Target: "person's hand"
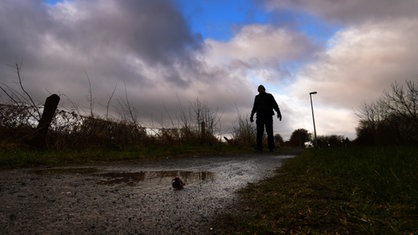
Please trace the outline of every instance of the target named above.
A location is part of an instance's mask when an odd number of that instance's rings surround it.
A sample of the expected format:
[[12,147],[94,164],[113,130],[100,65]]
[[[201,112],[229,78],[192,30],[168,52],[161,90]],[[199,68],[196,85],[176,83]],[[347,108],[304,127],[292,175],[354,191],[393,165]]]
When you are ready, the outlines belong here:
[[254,122],[253,116],[250,116],[250,122]]
[[281,122],[282,118],[282,117],[280,113],[279,114],[278,112],[277,117]]

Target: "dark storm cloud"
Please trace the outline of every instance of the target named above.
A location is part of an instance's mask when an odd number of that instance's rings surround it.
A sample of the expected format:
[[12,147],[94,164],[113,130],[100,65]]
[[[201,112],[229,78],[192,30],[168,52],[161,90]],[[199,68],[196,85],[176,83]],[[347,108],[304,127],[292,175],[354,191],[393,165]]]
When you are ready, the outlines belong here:
[[87,1],[79,0],[48,6],[41,1],[21,0],[17,1],[8,0],[0,2],[0,42],[3,49],[0,59],[2,65],[24,61],[29,72],[32,66],[38,69],[48,69],[52,73],[54,68],[62,68],[59,72],[64,77],[76,72],[81,73],[86,70],[99,71],[97,75],[107,79],[138,80],[150,79],[129,62],[127,55],[132,59],[141,61],[143,66],[152,67],[156,66],[165,71],[159,75],[165,75],[158,78],[182,87],[188,86],[190,81],[180,77],[173,64],[194,64],[195,62],[189,53],[199,49],[201,42],[199,36],[191,33],[187,23],[178,11],[172,1],[159,0],[153,1],[131,1],[97,0]]
[[[57,29],[57,37],[64,42],[71,43],[76,43],[76,47],[80,49],[89,51],[94,50],[108,50],[108,47],[120,50],[121,52],[134,54],[150,63],[170,63],[170,57],[187,56],[187,49],[198,47],[200,42],[196,36],[190,33],[187,23],[181,14],[177,10],[171,1],[160,0],[154,1],[141,0],[115,1],[96,1],[76,1],[72,3],[77,10],[74,14],[60,15],[58,12],[57,18],[61,17],[62,21],[58,21],[56,25]],[[70,20],[66,17],[74,17]],[[65,10],[61,14],[66,14]]]
[[40,0],[36,1],[23,1],[5,0],[0,2],[0,43],[1,49],[0,60],[1,62],[10,61],[15,62],[23,57],[31,58],[35,58],[37,53],[35,48],[39,48],[40,40],[39,35],[42,35],[48,28],[51,24],[48,18],[47,8],[45,8]]

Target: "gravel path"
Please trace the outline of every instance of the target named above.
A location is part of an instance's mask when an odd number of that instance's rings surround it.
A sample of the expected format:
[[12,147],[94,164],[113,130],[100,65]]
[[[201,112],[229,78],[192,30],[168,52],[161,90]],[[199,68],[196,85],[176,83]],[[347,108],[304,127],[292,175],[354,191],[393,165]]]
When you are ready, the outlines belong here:
[[[255,155],[220,157],[197,157],[173,160],[169,159],[151,162],[125,162],[108,164],[76,166],[55,168],[41,168],[6,170],[0,171],[0,234],[195,234],[216,232],[216,226],[211,222],[213,218],[234,201],[234,192],[250,183],[253,183],[271,175],[287,156],[259,154]],[[174,190],[171,186],[171,180],[177,175],[187,184],[183,190]]]

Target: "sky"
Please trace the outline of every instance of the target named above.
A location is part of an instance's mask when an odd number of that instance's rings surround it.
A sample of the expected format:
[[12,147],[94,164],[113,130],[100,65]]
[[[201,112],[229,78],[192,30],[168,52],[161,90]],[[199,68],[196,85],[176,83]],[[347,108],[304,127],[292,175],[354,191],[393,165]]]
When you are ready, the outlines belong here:
[[[55,93],[61,96],[60,107],[90,113],[90,94],[93,100],[94,115],[105,115],[110,100],[109,111],[112,118],[126,118],[128,100],[140,124],[147,127],[166,127],[197,100],[219,116],[219,129],[225,134],[232,131],[239,117],[248,119],[259,84],[263,84],[268,92],[273,94],[281,110],[283,119],[274,121],[274,131],[287,140],[294,130],[302,128],[314,133],[309,92],[318,91],[312,96],[317,135],[340,135],[353,139],[357,136],[355,130],[359,120],[356,115],[364,104],[373,102],[382,97],[394,82],[418,81],[418,49],[416,42],[418,35],[418,0],[354,0],[340,1],[318,0],[140,0],[1,0],[0,5],[0,86],[19,90],[15,65],[21,66],[21,74],[25,88],[40,105],[47,96]],[[0,101],[5,102],[8,98],[0,92]]]

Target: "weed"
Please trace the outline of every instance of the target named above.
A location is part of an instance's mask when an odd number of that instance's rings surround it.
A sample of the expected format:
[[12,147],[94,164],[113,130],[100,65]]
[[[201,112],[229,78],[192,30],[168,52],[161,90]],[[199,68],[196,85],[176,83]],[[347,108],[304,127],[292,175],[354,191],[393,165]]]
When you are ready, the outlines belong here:
[[418,149],[414,147],[388,148],[354,148],[314,149],[307,151],[295,158],[288,160],[282,168],[278,169],[276,176],[265,180],[257,184],[252,184],[239,192],[239,205],[235,205],[228,213],[219,218],[218,233],[233,234],[370,234],[413,234],[418,229],[418,177],[417,173],[418,159]]

